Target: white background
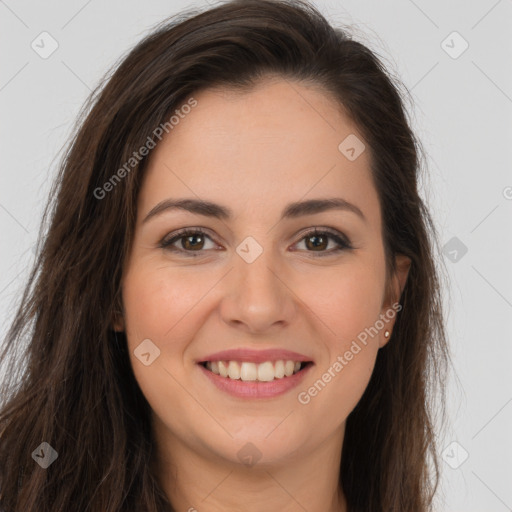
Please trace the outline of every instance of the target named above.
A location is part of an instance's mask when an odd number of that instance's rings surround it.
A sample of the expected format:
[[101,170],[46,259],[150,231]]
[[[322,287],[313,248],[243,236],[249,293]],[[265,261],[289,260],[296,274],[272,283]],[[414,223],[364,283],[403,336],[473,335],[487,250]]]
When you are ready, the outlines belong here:
[[[446,290],[449,335],[455,371],[449,383],[450,429],[441,443],[443,449],[455,441],[463,448],[447,449],[446,459],[456,466],[465,450],[470,457],[455,469],[443,461],[443,497],[438,510],[449,512],[503,512],[512,510],[512,338],[510,333],[512,314],[512,189],[511,155],[512,149],[512,0],[453,1],[399,0],[387,1],[317,0],[313,1],[334,25],[352,25],[357,38],[379,53],[402,79],[415,98],[414,126],[428,154],[430,180],[423,184],[422,194],[430,205],[444,245],[454,236],[467,247],[467,253],[454,262],[444,255],[452,286]],[[207,5],[205,0],[194,2],[154,0],[145,1],[53,0],[46,1],[0,0],[0,113],[1,175],[0,196],[0,312],[2,335],[6,330],[30,267],[45,199],[79,108],[108,68],[141,39],[154,24],[186,7]],[[50,33],[60,46],[48,59],[42,59],[30,46],[44,30]],[[452,53],[462,48],[463,40],[449,34],[456,30],[470,46],[457,58],[450,57],[441,44],[452,46]]]

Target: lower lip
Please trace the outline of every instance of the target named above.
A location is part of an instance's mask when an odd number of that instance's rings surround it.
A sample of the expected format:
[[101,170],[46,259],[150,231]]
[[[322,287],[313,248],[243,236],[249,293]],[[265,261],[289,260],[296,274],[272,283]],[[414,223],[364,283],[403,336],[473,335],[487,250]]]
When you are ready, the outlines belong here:
[[203,372],[218,389],[236,397],[257,399],[260,398],[272,398],[283,394],[297,386],[301,382],[305,375],[313,365],[310,363],[303,369],[289,377],[285,377],[266,382],[256,381],[243,381],[239,379],[233,379],[222,377],[210,371],[200,364],[197,364]]

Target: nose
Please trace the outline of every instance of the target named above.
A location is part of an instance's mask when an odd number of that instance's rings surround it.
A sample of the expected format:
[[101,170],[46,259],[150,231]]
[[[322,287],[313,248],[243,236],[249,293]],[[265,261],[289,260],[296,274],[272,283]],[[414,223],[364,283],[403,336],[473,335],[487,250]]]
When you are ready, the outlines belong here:
[[269,333],[276,329],[281,329],[291,323],[297,310],[296,298],[292,290],[289,276],[272,259],[271,250],[263,252],[254,262],[248,263],[236,255],[234,266],[224,283],[225,291],[220,307],[221,317],[225,323],[243,330],[249,333]]

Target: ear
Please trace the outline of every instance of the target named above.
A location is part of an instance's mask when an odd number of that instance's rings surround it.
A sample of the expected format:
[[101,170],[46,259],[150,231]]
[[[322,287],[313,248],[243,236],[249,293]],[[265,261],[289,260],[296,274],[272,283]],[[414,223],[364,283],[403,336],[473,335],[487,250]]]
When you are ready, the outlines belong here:
[[[401,308],[398,308],[398,304],[407,280],[411,264],[411,259],[403,254],[397,254],[395,258],[395,272],[391,277],[391,281],[388,285],[386,296],[381,312],[381,317],[384,321],[385,325],[383,329],[381,329],[379,339],[379,348],[385,346],[390,339],[397,315]],[[389,336],[385,337],[385,331],[389,331]]]
[[118,311],[115,311],[112,315],[111,325],[113,330],[117,332],[124,332],[125,330],[125,325],[124,318],[122,313]]

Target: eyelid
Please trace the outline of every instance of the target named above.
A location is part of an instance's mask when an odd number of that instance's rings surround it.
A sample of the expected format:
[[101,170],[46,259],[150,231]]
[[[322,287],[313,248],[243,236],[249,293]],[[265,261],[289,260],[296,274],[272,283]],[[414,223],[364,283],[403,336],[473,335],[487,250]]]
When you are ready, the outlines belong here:
[[351,243],[349,238],[342,232],[337,229],[326,226],[318,226],[316,227],[306,228],[297,235],[300,237],[298,241],[302,241],[305,237],[310,236],[317,234],[325,234],[329,235],[334,239],[338,238],[342,240],[344,244],[350,245]]

